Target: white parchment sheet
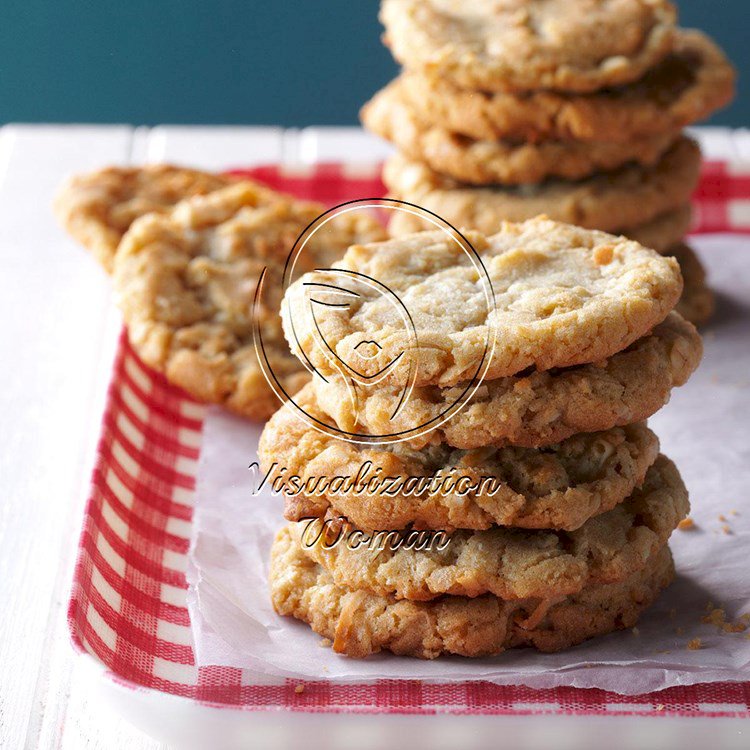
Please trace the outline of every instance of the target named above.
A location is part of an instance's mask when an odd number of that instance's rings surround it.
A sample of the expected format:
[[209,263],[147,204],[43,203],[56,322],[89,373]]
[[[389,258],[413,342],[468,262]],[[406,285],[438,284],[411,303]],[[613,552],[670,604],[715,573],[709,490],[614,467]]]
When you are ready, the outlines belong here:
[[[693,242],[704,258],[719,298],[717,317],[705,331],[705,361],[687,385],[675,391],[669,404],[649,422],[661,439],[662,450],[676,462],[689,489],[697,530],[675,532],[671,543],[678,570],[677,580],[642,618],[637,635],[628,630],[588,642],[565,652],[545,656],[529,649],[513,650],[489,659],[442,658],[429,662],[383,654],[364,660],[349,660],[320,645],[321,638],[303,624],[274,614],[267,593],[267,557],[274,532],[283,525],[281,499],[266,495],[252,496],[253,478],[247,467],[255,459],[260,428],[215,409],[206,420],[200,466],[189,577],[189,605],[198,662],[247,668],[269,675],[351,681],[418,678],[444,681],[487,680],[500,684],[521,684],[540,688],[561,685],[601,688],[629,694],[706,681],[750,680],[750,642],[745,633],[727,634],[699,621],[709,600],[723,607],[732,621],[750,608],[750,240],[728,235],[698,238]],[[687,641],[698,636],[702,642],[701,650],[687,650]],[[724,533],[719,515],[725,515],[732,533]]]

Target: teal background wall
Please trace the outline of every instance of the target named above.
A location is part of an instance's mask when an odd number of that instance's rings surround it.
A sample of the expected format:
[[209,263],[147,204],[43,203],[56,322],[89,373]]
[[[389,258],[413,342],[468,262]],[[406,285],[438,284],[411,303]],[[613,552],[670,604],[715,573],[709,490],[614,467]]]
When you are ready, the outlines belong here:
[[[5,0],[0,5],[0,122],[77,122],[278,124],[286,126],[357,123],[357,108],[398,70],[381,42],[375,0]],[[684,0],[678,3],[683,25],[703,28],[723,45],[741,73],[750,69],[750,45],[748,41],[747,0]],[[741,93],[734,105],[714,118],[716,124],[750,125],[750,96]]]

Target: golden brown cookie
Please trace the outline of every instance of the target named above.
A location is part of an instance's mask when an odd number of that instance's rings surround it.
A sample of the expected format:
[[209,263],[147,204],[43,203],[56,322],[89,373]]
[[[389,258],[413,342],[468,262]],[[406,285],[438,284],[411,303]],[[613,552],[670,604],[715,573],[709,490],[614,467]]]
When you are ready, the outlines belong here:
[[[306,370],[291,354],[283,338],[278,310],[282,293],[280,272],[298,235],[324,210],[321,205],[287,198],[250,182],[240,182],[220,190],[179,203],[169,214],[150,214],[136,221],[123,238],[115,258],[114,281],[130,341],[144,362],[165,374],[168,379],[202,401],[220,404],[249,418],[266,419],[279,404],[258,363],[253,342],[253,300],[261,270],[267,269],[262,305],[258,308],[258,321],[271,368],[286,390],[294,392],[309,380]],[[349,213],[333,220],[311,238],[297,262],[299,270],[330,265],[351,243],[381,239],[385,232],[375,219],[360,213]]]
[[672,556],[666,546],[653,555],[642,569],[619,583],[591,585],[575,595],[551,600],[536,599],[505,601],[489,594],[475,598],[447,596],[428,602],[397,600],[360,590],[350,590],[335,584],[329,574],[317,564],[293,541],[287,526],[279,532],[272,549],[269,580],[272,602],[277,613],[307,622],[316,633],[331,640],[334,651],[357,659],[386,650],[398,654],[432,659],[446,653],[474,657],[499,654],[510,647],[532,646],[543,652],[554,652],[573,646],[589,638],[634,626],[640,615],[675,577]]
[[634,81],[665,57],[673,47],[676,12],[672,4],[663,0],[579,0],[574,4],[565,0],[383,0],[380,17],[386,29],[385,41],[398,61],[406,67],[450,79],[460,86],[491,91],[553,89],[585,92]]
[[396,80],[379,92],[362,108],[361,119],[366,128],[392,142],[406,155],[427,165],[440,174],[475,185],[492,184],[514,185],[533,184],[552,178],[579,180],[601,171],[612,170],[632,162],[648,166],[654,164],[678,137],[679,129],[622,142],[612,141],[579,141],[547,140],[536,143],[520,141],[476,140],[447,129],[443,123],[432,123],[418,118],[401,90],[400,80]]
[[[684,236],[689,232],[692,221],[691,205],[687,204],[681,208],[661,214],[647,223],[630,228],[623,228],[612,231],[613,234],[622,235],[644,246],[655,250],[660,253],[670,255],[669,250],[681,241]],[[388,224],[389,234],[394,237],[426,230],[431,228],[428,222],[422,219],[414,213],[399,210],[393,212]],[[493,232],[500,226],[501,220],[497,219]],[[586,227],[595,229],[599,228],[603,231],[609,231],[600,227]]]
[[464,449],[509,445],[539,447],[557,443],[579,432],[594,432],[645,420],[668,402],[672,388],[683,385],[699,364],[702,354],[702,341],[695,328],[676,313],[671,313],[664,321],[625,350],[597,363],[564,369],[538,372],[484,382],[464,408],[431,432],[423,432],[419,427],[433,423],[436,416],[444,413],[462,387],[443,389],[432,386],[414,389],[401,411],[393,418],[394,406],[402,396],[399,388],[382,385],[369,389],[359,388],[357,403],[352,404],[345,386],[332,377],[327,383],[316,377],[313,381],[318,405],[343,431],[408,437],[410,445],[417,449],[441,442]]
[[148,213],[165,213],[181,200],[197,195],[204,195],[231,184],[234,180],[230,177],[164,164],[136,167],[110,167],[91,173],[75,176],[68,180],[56,197],[54,208],[60,222],[73,237],[91,251],[108,273],[112,271],[115,251],[123,235],[136,219]]
[[479,531],[459,531],[435,537],[423,532],[421,546],[413,532],[397,533],[387,522],[375,531],[365,532],[345,523],[339,525],[313,518],[290,526],[291,534],[306,554],[326,570],[336,585],[389,597],[419,601],[432,600],[445,595],[474,597],[489,593],[503,600],[536,598],[552,599],[577,593],[591,585],[620,582],[644,567],[689,512],[688,493],[676,468],[667,458],[661,455],[649,470],[642,487],[613,509],[588,520],[581,528],[568,532],[530,531],[500,527]]
[[675,133],[684,127],[707,117],[727,104],[733,96],[735,73],[725,55],[709,37],[697,30],[678,29],[672,53],[638,80],[625,86],[576,95],[544,90],[521,93],[490,92],[456,87],[449,79],[408,70],[401,76],[399,90],[420,119],[478,140],[519,139],[535,143],[544,140],[606,141],[623,143],[663,133]]
[[706,280],[706,272],[700,260],[694,250],[687,244],[681,243],[669,249],[666,254],[674,256],[679,263],[684,282],[683,292],[676,309],[683,317],[698,326],[706,323],[712,317],[715,307],[715,297]]
[[[372,447],[336,438],[313,427],[314,422],[302,420],[290,404],[275,413],[261,434],[259,453],[262,470],[269,473],[269,481],[295,474],[313,493],[294,492],[285,479],[285,516],[293,521],[328,514],[347,517],[354,525],[364,529],[407,528],[450,530],[455,528],[483,530],[493,525],[574,530],[594,516],[612,509],[640,486],[659,449],[658,438],[642,423],[595,433],[581,433],[545,450],[516,447],[457,450],[445,445],[430,446],[418,451],[401,442]],[[295,401],[312,420],[326,421],[326,416],[317,405],[311,384],[295,395]],[[329,483],[335,477],[349,477],[349,484],[343,488]],[[380,482],[380,477],[390,477],[396,481]]]
[[[540,370],[598,361],[619,352],[659,323],[675,305],[683,287],[677,263],[622,237],[537,218],[520,224],[505,223],[499,232],[488,238],[473,232],[469,239],[481,260],[489,281],[462,247],[443,231],[427,232],[351,248],[334,268],[352,277],[329,271],[307,273],[287,290],[282,311],[285,333],[294,353],[305,358],[325,376],[354,372],[359,379],[397,382],[409,367],[413,384],[450,386],[476,377],[483,366],[486,380],[512,375],[532,366]],[[320,284],[347,289],[348,296],[322,295]],[[363,276],[374,280],[389,291],[353,282]],[[401,314],[403,308],[410,318],[407,326]],[[403,307],[390,303],[393,294]],[[490,281],[494,298],[487,298]]]
[[542,213],[554,220],[615,233],[625,233],[624,229],[641,226],[688,204],[699,179],[701,159],[697,145],[689,139],[681,138],[658,162],[650,167],[631,165],[577,182],[551,181],[538,185],[513,188],[493,186],[487,187],[469,186],[443,177],[424,165],[398,154],[389,158],[384,165],[383,179],[392,196],[421,206],[456,226],[491,234],[499,230],[502,221],[524,221]]

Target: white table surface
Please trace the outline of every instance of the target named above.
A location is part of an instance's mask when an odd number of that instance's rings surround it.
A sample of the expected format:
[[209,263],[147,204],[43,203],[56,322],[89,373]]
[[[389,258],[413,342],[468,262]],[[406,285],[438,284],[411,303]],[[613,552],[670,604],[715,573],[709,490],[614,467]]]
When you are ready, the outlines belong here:
[[[0,507],[0,665],[0,748],[164,748],[101,707],[78,666],[68,640],[65,618],[68,593],[90,471],[120,319],[111,302],[108,280],[92,259],[61,231],[49,210],[53,195],[66,175],[111,164],[171,161],[212,169],[283,160],[290,163],[338,159],[366,162],[381,158],[389,148],[355,128],[316,128],[301,130],[262,128],[6,125],[0,131],[0,405],[4,429],[0,430],[0,469],[2,500]],[[706,127],[697,131],[707,158],[750,158],[750,133]],[[571,726],[586,719],[567,719]]]

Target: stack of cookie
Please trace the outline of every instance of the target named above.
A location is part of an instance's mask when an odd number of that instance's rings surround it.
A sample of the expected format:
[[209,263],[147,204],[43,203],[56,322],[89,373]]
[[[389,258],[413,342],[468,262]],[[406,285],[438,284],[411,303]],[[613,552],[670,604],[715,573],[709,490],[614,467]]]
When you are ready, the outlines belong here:
[[[699,260],[683,240],[691,221],[689,200],[699,177],[700,153],[695,143],[681,133],[683,128],[723,107],[733,96],[734,72],[719,48],[701,32],[675,28],[676,12],[668,0],[510,0],[461,3],[451,0],[384,0],[381,13],[387,45],[406,70],[362,108],[362,122],[377,134],[395,143],[400,151],[385,164],[384,181],[392,196],[427,208],[454,225],[494,233],[502,220],[521,221],[539,214],[589,228],[627,235],[648,247],[678,257],[687,283],[679,310],[695,323],[708,319],[714,303]],[[390,227],[393,236],[426,228],[422,220],[400,213]]]
[[468,242],[449,231],[424,232],[353,248],[330,270],[307,273],[287,290],[282,307],[284,330],[293,352],[315,372],[313,379],[264,428],[259,451],[262,466],[285,497],[286,525],[274,541],[270,572],[271,597],[278,613],[304,620],[339,652],[358,658],[383,650],[427,659],[447,653],[478,657],[525,645],[552,652],[633,624],[674,575],[667,539],[689,510],[686,488],[644,421],[667,402],[672,388],[684,384],[701,358],[701,341],[694,327],[673,310],[683,288],[677,263],[625,238],[536,218],[521,224],[504,223],[495,236],[467,233]]
[[[133,168],[111,167],[69,179],[54,203],[57,215],[70,234],[88,248],[112,277],[131,344],[144,362],[198,400],[221,405],[250,419],[265,420],[277,409],[280,402],[265,376],[255,350],[255,328],[260,329],[267,359],[282,389],[293,393],[310,380],[307,371],[289,351],[283,336],[279,314],[282,269],[298,235],[326,209],[320,204],[298,200],[251,181],[169,165],[153,165]],[[351,243],[382,240],[386,233],[376,219],[361,212],[337,217],[309,241],[301,267],[313,268],[338,260]],[[266,290],[261,304],[254,305],[256,286],[265,268]]]

